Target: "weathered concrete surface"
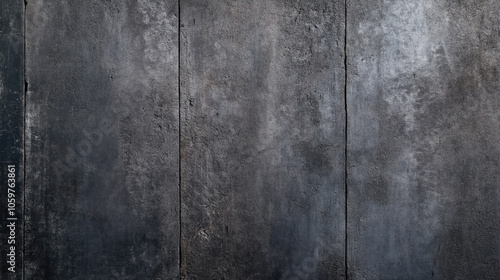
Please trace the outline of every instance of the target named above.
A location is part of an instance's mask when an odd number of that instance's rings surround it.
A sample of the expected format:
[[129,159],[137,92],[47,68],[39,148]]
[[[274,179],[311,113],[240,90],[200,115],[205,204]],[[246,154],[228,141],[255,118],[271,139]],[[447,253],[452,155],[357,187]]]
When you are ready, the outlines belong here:
[[[24,169],[23,160],[24,86],[23,61],[24,51],[23,16],[24,9],[22,1],[9,0],[0,2],[0,187],[0,279],[22,279],[22,243],[23,237],[22,233],[23,215],[23,185]],[[10,177],[8,170],[9,165],[14,165],[14,178]],[[12,216],[8,210],[9,202],[15,204]],[[7,264],[13,254],[15,263]],[[8,187],[11,193],[9,198]],[[16,217],[17,220],[8,220]],[[8,180],[13,178],[14,182]],[[16,233],[11,236],[11,232]]]
[[26,257],[26,279],[175,279],[179,276],[178,245],[179,236],[178,173],[178,68],[177,1],[132,0],[128,1],[58,1],[38,0],[27,3],[27,116]]
[[499,67],[500,1],[454,1],[436,0],[416,1],[402,0],[398,1],[349,1],[348,24],[348,132],[348,261],[352,279],[498,279],[500,275],[499,253],[500,221],[499,185],[500,181],[499,162],[500,124]]
[[300,279],[342,279],[344,271],[344,50],[344,1],[273,1],[265,0],[243,1],[216,1],[186,0],[181,2],[181,164],[182,276],[188,279]]

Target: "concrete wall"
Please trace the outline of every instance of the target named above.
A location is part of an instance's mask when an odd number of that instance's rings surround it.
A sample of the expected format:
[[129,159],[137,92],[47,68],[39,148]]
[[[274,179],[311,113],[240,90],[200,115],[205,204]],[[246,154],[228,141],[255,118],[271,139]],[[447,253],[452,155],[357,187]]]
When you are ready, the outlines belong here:
[[17,212],[19,219],[16,274],[7,271],[7,224],[6,191],[1,190],[1,279],[188,279],[496,279],[500,277],[499,151],[500,133],[499,61],[500,4],[495,1],[400,0],[396,1],[258,0],[83,0],[65,1],[43,0],[8,0],[0,3],[0,108],[0,165],[2,185],[7,179],[6,165],[13,163],[19,166]]
[[499,1],[348,1],[348,85],[347,89],[348,119],[348,247],[349,268],[353,279],[498,279],[500,275],[499,251],[500,223],[499,171],[500,109],[499,43],[500,5]]
[[297,1],[214,1],[193,0],[181,2],[181,183],[182,275],[190,279],[281,279],[290,279],[300,276],[312,279],[340,279],[344,272],[345,225],[344,220],[344,153],[345,149],[344,82],[344,3],[324,0],[303,2]]
[[179,234],[178,153],[178,68],[177,3],[173,1],[41,1],[28,1],[26,40],[26,74],[28,86],[26,96],[26,155],[27,177],[26,182],[25,275],[27,279],[170,279],[179,276]]

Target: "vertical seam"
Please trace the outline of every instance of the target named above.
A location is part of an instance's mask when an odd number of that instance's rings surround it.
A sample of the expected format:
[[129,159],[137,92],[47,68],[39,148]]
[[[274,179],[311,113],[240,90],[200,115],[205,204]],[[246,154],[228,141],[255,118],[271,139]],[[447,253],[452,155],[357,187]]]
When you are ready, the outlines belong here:
[[24,83],[23,118],[23,177],[22,191],[23,197],[22,224],[22,229],[23,233],[22,240],[22,259],[21,278],[25,280],[25,265],[26,233],[26,224],[25,220],[26,212],[26,175],[27,171],[26,166],[26,140],[27,118],[27,98],[28,84],[26,74],[26,46],[27,16],[27,0],[24,0],[23,19],[24,23],[23,30],[23,76]]
[[348,115],[347,92],[348,72],[347,49],[347,24],[348,22],[347,17],[348,11],[347,0],[344,0],[344,108],[345,120],[344,135],[345,139],[344,154],[344,176],[345,206],[345,236],[344,234],[345,242],[344,249],[345,275],[346,279],[349,279],[348,258]]
[[178,69],[178,171],[179,175],[178,180],[178,205],[179,209],[178,213],[179,217],[179,243],[178,247],[179,253],[179,279],[182,279],[182,199],[181,195],[182,169],[181,144],[181,103],[181,65],[181,17],[180,13],[181,11],[180,4],[180,0],[178,0],[177,4],[178,32]]

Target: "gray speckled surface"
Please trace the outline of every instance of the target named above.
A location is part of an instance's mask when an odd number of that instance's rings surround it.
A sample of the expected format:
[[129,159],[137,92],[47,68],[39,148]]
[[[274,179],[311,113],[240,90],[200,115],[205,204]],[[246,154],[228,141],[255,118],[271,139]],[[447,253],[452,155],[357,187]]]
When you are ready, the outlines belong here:
[[[26,82],[25,149],[26,155],[24,263],[25,279],[448,279],[498,279],[500,275],[499,151],[500,135],[499,59],[500,5],[497,1],[398,0],[366,1],[337,1],[315,0],[179,0],[120,0],[29,1],[24,14],[21,1],[7,0],[0,3],[0,90],[2,131],[0,153],[22,161],[22,145],[14,147],[13,135],[21,135],[23,75],[22,57],[23,13],[26,18]],[[13,115],[18,121],[6,122]]]
[[299,276],[311,279],[338,279],[344,272],[344,57],[343,41],[344,7],[341,2],[322,1],[181,1],[181,38],[182,210],[182,275],[188,279],[291,279]]
[[348,224],[349,267],[354,279],[497,279],[500,275],[499,252],[499,144],[499,49],[499,3],[495,1],[350,1],[348,23],[348,107],[349,111],[348,158],[349,173]]
[[173,279],[179,274],[178,245],[179,236],[178,173],[178,91],[177,1],[40,1],[29,1],[27,8],[27,78],[29,85],[27,96],[27,126],[26,245],[26,279]]

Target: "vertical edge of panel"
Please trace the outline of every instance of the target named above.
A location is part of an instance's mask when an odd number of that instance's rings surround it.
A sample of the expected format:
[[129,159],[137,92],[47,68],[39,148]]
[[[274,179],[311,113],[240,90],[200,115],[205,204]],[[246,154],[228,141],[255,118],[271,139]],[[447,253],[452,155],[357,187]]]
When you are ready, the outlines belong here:
[[1,224],[0,229],[0,263],[0,279],[22,279],[23,273],[23,226],[24,220],[23,209],[24,201],[23,197],[24,193],[24,35],[23,28],[24,10],[23,1],[9,0],[0,2],[0,186],[0,198],[1,202],[0,217]]

